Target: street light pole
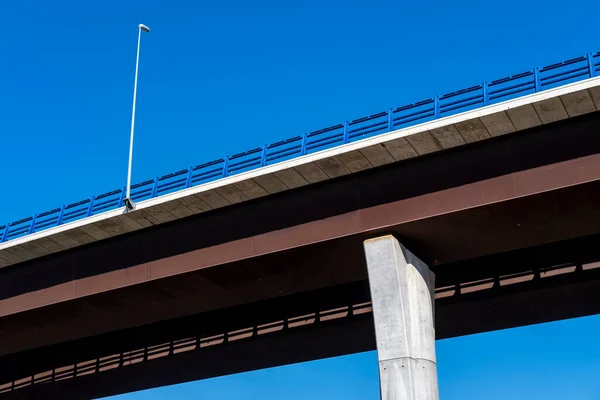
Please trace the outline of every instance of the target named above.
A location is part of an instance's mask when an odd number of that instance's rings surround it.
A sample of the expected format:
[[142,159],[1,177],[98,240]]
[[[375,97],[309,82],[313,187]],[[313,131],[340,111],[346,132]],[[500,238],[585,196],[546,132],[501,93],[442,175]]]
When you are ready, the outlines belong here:
[[133,103],[131,124],[130,141],[129,154],[128,169],[126,190],[126,194],[124,201],[127,211],[133,210],[135,207],[135,202],[130,197],[131,176],[134,136],[135,114],[136,108],[137,86],[138,77],[139,61],[140,51],[141,35],[142,31],[149,32],[149,28],[143,24],[138,24],[138,37],[137,48],[136,63],[134,83]]

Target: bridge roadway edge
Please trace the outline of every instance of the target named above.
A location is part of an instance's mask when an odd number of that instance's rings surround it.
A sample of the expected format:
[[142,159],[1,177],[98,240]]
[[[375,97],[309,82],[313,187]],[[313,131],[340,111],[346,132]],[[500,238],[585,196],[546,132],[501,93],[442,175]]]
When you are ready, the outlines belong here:
[[[201,269],[257,257],[351,235],[380,231],[450,213],[494,204],[600,179],[600,137],[586,133],[595,130],[600,121],[600,113],[581,117],[579,131],[571,120],[568,135],[556,135],[562,126],[546,127],[499,142],[488,142],[400,165],[365,173],[338,181],[304,189],[305,197],[299,192],[273,197],[265,208],[265,217],[278,208],[280,216],[270,221],[240,205],[229,220],[199,215],[182,222],[156,228],[154,237],[148,232],[140,232],[87,247],[89,256],[75,249],[66,254],[49,257],[46,261],[1,271],[3,280],[0,284],[0,316],[83,297]],[[252,219],[266,227],[264,232],[253,235],[245,232],[250,227],[234,222],[245,219]],[[416,185],[412,193],[403,187],[391,188],[380,183],[409,178]],[[217,230],[226,231],[233,223],[239,239],[219,241]],[[532,151],[539,151],[538,140],[543,131],[545,140],[543,153],[538,161],[531,155]],[[215,228],[210,237],[188,236],[202,234],[197,229],[206,223]],[[32,281],[25,281],[34,272],[39,274],[37,279],[42,285],[54,281],[54,287],[32,286]],[[487,158],[488,165],[495,150],[496,163],[487,171],[477,165]],[[450,261],[433,256],[429,261],[433,265]],[[455,165],[454,170],[439,171],[442,164]],[[160,243],[163,234],[177,242]],[[188,224],[181,235],[175,232],[181,224]],[[334,216],[313,214],[321,208]],[[287,227],[279,225],[279,219],[290,219]],[[295,208],[294,215],[284,216],[287,211]],[[82,266],[76,271],[71,271],[74,263]],[[107,271],[105,265],[93,266],[100,263],[113,265]],[[135,261],[136,256],[137,248],[142,262]],[[153,243],[150,254],[145,243]],[[136,241],[133,245],[127,242],[129,236]],[[325,186],[333,188],[320,195]],[[159,257],[157,261],[146,257]],[[283,205],[272,206],[281,201]]]

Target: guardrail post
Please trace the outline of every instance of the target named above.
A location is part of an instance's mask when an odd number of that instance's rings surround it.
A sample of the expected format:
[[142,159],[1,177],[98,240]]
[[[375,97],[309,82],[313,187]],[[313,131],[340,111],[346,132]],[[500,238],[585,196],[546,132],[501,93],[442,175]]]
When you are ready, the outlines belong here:
[[261,165],[263,168],[266,164],[266,158],[267,146],[265,145],[264,144],[262,148],[261,159]]
[[388,116],[387,114],[388,119],[387,124],[388,122],[388,130],[390,133],[393,129],[393,111],[390,107],[390,109],[388,109]]
[[229,156],[225,156],[224,158],[224,162],[222,174],[223,177],[227,177],[228,175],[228,164]]
[[91,216],[93,212],[93,208],[95,199],[95,196],[92,196],[90,199],[90,203],[87,214],[87,217]]
[[344,144],[348,143],[349,139],[348,127],[348,123],[346,120],[343,125],[343,142]]
[[434,115],[436,119],[440,118],[440,109],[439,100],[439,96],[435,96],[434,99]]
[[303,133],[302,137],[301,146],[301,156],[306,155],[306,151],[307,137],[307,133]]
[[28,234],[34,233],[33,232],[35,227],[36,217],[37,219],[37,214],[34,214],[32,218],[30,229],[29,228]]
[[483,107],[489,105],[488,83],[484,82],[482,85]]
[[188,172],[186,180],[186,188],[192,187],[191,186],[191,180],[192,176],[193,166],[190,166]]
[[61,225],[62,224],[65,208],[64,204],[61,208],[61,210],[59,216],[57,220],[57,226]]
[[592,53],[588,53],[587,57],[588,61],[589,77],[591,78],[595,76],[595,67],[594,58]]
[[535,92],[539,92],[541,89],[541,87],[539,75],[539,68],[535,68],[534,71],[534,86]]
[[124,205],[124,199],[126,191],[126,188],[123,188],[121,194],[120,199],[118,203],[117,207],[120,207]]
[[159,180],[159,177],[156,177],[154,181],[154,182],[151,194],[151,198],[157,197],[156,196],[157,188]]
[[4,231],[0,237],[0,242],[5,242],[8,234],[9,226],[10,224],[8,222],[5,224],[5,228]]

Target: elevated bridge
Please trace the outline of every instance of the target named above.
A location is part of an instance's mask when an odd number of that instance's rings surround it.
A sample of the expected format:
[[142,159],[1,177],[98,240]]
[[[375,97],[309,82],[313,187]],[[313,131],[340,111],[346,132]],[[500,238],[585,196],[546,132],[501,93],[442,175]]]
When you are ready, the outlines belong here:
[[[425,310],[428,296],[400,288],[383,288],[385,274],[418,271],[418,281],[432,291],[429,312],[438,339],[597,313],[599,280],[600,196],[600,52],[337,125],[136,184],[131,191],[138,207],[127,213],[121,189],[0,226],[0,396],[80,398],[94,397],[378,348],[381,368],[401,357],[392,351],[397,332],[414,332],[411,323],[390,328],[380,321]],[[392,303],[402,296],[409,308],[386,308],[389,294]],[[382,375],[382,396],[388,384],[402,377]],[[433,339],[429,328],[417,336]]]

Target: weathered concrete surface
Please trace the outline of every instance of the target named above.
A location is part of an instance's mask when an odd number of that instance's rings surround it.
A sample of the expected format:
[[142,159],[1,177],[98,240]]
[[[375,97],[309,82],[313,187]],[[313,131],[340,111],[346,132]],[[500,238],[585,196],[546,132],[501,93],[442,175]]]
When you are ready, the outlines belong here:
[[281,192],[287,190],[288,188],[280,179],[273,174],[266,174],[259,176],[255,177],[254,180],[257,183],[265,190],[270,194]]
[[406,138],[401,137],[382,144],[385,148],[396,161],[399,161],[419,156],[417,152],[413,146],[408,142]]
[[490,138],[490,134],[487,129],[483,122],[479,119],[473,119],[457,123],[454,125],[465,141],[466,143],[470,143]]
[[293,189],[299,187],[304,186],[308,184],[307,180],[299,173],[293,168],[288,168],[290,169],[285,169],[274,173],[275,176],[286,185],[289,189]]
[[560,98],[556,97],[554,98],[547,99],[537,103],[534,103],[533,106],[542,123],[546,124],[565,119],[569,117],[564,107]]
[[539,117],[534,108],[531,104],[527,104],[516,108],[510,109],[506,111],[510,119],[517,130],[524,130],[543,124]]
[[348,152],[339,154],[338,159],[342,161],[351,172],[358,172],[363,170],[372,168],[373,167],[369,161],[365,158],[359,150],[356,150]]
[[249,200],[249,197],[233,185],[224,186],[215,188],[215,191],[224,198],[231,204],[236,204],[245,201]]
[[361,149],[360,151],[365,158],[375,167],[387,164],[393,163],[395,160],[382,144],[378,144]]
[[328,175],[314,162],[310,162],[308,163],[299,165],[294,167],[294,168],[307,182],[311,183],[315,183],[323,181],[329,179]]
[[316,161],[316,163],[330,178],[334,178],[352,173],[346,166],[338,157],[333,156],[320,160]]
[[586,89],[578,92],[566,94],[561,96],[561,100],[565,107],[569,117],[573,117],[596,111],[596,108],[590,93]]
[[381,396],[382,400],[439,400],[435,346],[434,309],[434,298],[435,278],[429,267],[398,242],[396,238],[390,235],[368,240],[364,242],[374,317],[380,376]]
[[250,199],[254,199],[268,195],[268,193],[258,184],[252,179],[247,180],[235,183],[234,186]]
[[224,207],[230,204],[227,200],[214,190],[209,190],[201,192],[196,195],[207,204],[214,209]]
[[516,130],[506,112],[499,112],[491,115],[483,116],[480,119],[492,137],[504,135],[510,133],[515,132]]
[[446,149],[458,146],[464,145],[465,141],[461,135],[460,135],[455,126],[449,125],[444,127],[433,129],[430,132],[438,141],[442,147],[442,148]]
[[434,138],[429,131],[425,132],[421,132],[407,137],[406,138],[419,155],[423,155],[442,150],[442,148]]

